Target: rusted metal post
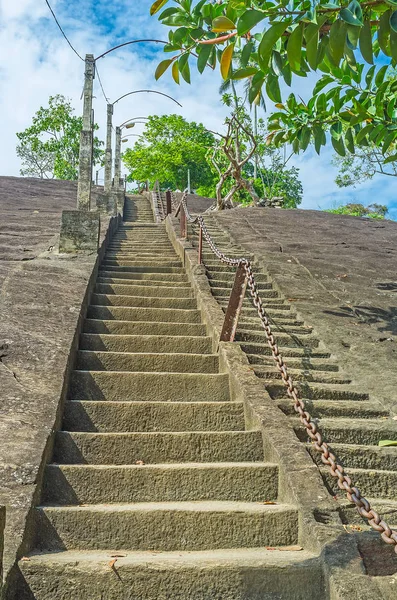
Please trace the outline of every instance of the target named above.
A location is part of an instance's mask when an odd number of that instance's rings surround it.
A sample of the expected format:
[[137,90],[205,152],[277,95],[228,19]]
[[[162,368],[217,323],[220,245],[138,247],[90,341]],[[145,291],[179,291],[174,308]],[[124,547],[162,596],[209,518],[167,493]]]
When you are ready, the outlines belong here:
[[172,210],[171,196],[171,192],[172,191],[168,190],[166,192],[166,215],[167,215],[171,214]]
[[220,338],[220,341],[234,342],[234,340],[238,323],[239,317],[242,307],[247,285],[247,275],[243,264],[240,264],[237,269],[233,286],[230,297]]
[[181,203],[180,210],[180,234],[181,238],[186,238],[187,236],[187,227],[186,214],[183,206]]
[[198,256],[198,260],[199,264],[202,264],[202,255],[203,237],[203,231],[201,226],[200,225],[199,236],[199,243]]

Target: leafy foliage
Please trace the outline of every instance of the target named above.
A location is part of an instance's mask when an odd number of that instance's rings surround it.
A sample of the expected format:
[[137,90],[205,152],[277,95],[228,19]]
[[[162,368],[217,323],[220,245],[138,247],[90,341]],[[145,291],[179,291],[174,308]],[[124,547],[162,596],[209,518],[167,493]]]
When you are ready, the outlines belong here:
[[[396,78],[384,80],[389,66],[397,63],[397,2],[393,0],[318,0],[314,3],[298,0],[227,0],[221,1],[201,0],[197,3],[187,0],[166,0],[153,3],[151,13],[156,14],[163,9],[158,18],[165,25],[170,27],[168,44],[164,51],[174,54],[160,70],[163,74],[172,63],[174,76],[179,71],[187,82],[191,80],[189,62],[195,61],[200,73],[207,67],[215,69],[219,63],[222,78],[245,79],[249,81],[248,99],[251,104],[264,87],[268,96],[280,110],[273,118],[270,141],[277,145],[291,143],[295,152],[303,151],[313,142],[317,153],[326,144],[328,130],[334,149],[341,157],[371,143],[381,148],[385,164],[397,160],[395,148],[397,139]],[[317,70],[324,73],[314,90],[313,96],[307,104],[291,94],[285,104],[281,103],[280,78],[290,87],[293,76],[306,77],[309,72]],[[244,58],[241,67],[233,71],[233,59],[238,55]]]
[[335,181],[339,187],[346,187],[350,186],[355,187],[365,181],[370,180],[377,174],[387,175],[388,176],[397,177],[397,162],[391,162],[386,165],[384,163],[385,158],[382,154],[381,149],[372,144],[367,147],[363,147],[356,150],[355,154],[348,153],[344,158],[336,154],[332,162],[334,166],[338,167],[339,171]]
[[[80,135],[82,128],[82,118],[73,115],[74,110],[68,100],[63,95],[57,95],[49,98],[48,107],[41,107],[33,117],[31,126],[17,134],[19,141],[16,151],[22,162],[21,175],[45,178],[55,178],[67,180],[75,180],[78,176],[78,170]],[[99,162],[104,154],[100,147],[104,144],[95,136],[93,158],[95,164]]]
[[211,185],[213,181],[213,174],[206,158],[207,151],[214,145],[214,136],[201,124],[187,121],[179,115],[167,115],[163,116],[150,116],[144,131],[132,149],[127,149],[123,156],[123,162],[130,172],[129,181],[148,181],[153,185],[158,178],[162,188],[185,189],[187,182],[187,170],[190,169],[191,181],[192,188]]
[[361,204],[357,203],[353,203],[351,204],[347,204],[334,209],[329,209],[325,211],[330,213],[360,217],[366,217],[380,220],[384,219],[388,211],[387,206],[376,204],[372,204],[366,207]]

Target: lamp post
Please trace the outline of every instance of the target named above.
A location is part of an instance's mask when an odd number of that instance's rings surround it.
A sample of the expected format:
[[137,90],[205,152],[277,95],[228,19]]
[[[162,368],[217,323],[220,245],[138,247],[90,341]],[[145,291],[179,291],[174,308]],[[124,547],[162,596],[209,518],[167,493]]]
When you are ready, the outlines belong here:
[[[126,121],[116,128],[115,154],[115,167],[114,186],[117,191],[121,186],[121,157],[122,129],[129,129],[134,127],[136,123],[131,120]],[[137,123],[143,123],[142,121]]]
[[[107,132],[106,141],[105,162],[106,166],[105,171],[105,182],[104,186],[105,192],[111,192],[112,186],[112,150],[111,146],[112,132],[112,118],[114,111],[114,105],[126,97],[134,94],[147,93],[161,95],[171,100],[181,107],[183,106],[171,96],[162,92],[155,90],[144,89],[140,90],[135,90],[127,93],[121,96],[112,103],[107,103]],[[136,119],[146,119],[149,117],[136,117]],[[115,156],[115,168],[117,163],[116,154]],[[117,176],[115,173],[115,180],[117,183]],[[117,140],[117,133],[116,138]]]
[[78,183],[77,204],[78,209],[82,211],[89,211],[91,202],[92,167],[93,139],[93,113],[92,109],[93,87],[93,82],[95,75],[95,62],[93,54],[87,54],[85,58],[85,71],[83,117],[83,128],[80,134],[79,167]]

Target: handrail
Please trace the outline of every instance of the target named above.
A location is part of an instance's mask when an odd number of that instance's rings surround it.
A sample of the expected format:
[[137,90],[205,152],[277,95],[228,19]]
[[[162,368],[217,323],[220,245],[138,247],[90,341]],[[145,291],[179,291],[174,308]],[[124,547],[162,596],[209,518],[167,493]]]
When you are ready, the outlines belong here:
[[[359,514],[376,531],[380,533],[385,544],[394,545],[394,550],[397,554],[397,531],[392,529],[372,507],[370,503],[352,483],[351,479],[346,473],[343,466],[339,465],[335,456],[331,451],[306,408],[305,402],[299,397],[299,393],[290,374],[281,354],[263,305],[250,261],[245,258],[235,258],[227,257],[222,251],[218,249],[207,229],[203,216],[199,215],[193,219],[190,214],[186,202],[187,192],[185,191],[181,199],[178,210],[181,216],[185,215],[186,220],[193,225],[198,223],[200,227],[200,237],[203,235],[213,253],[224,263],[244,270],[246,282],[253,302],[265,331],[267,341],[288,394],[294,403],[294,408],[313,443],[316,450],[320,453],[323,464],[329,467],[332,476],[338,479],[338,487],[345,492],[349,501],[354,503]],[[233,291],[228,305],[231,306]],[[226,325],[227,312],[226,314],[224,329]]]

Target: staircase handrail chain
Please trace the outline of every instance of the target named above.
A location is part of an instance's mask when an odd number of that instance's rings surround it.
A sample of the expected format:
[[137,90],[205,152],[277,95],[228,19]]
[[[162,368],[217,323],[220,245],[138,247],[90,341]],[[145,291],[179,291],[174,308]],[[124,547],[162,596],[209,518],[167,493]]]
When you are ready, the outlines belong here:
[[294,410],[298,413],[300,420],[313,443],[316,450],[320,453],[323,464],[329,467],[331,475],[337,479],[338,487],[345,492],[349,501],[355,505],[360,516],[367,520],[372,529],[380,533],[385,544],[394,545],[394,550],[397,555],[397,531],[392,529],[372,507],[369,501],[363,496],[358,488],[354,486],[350,477],[345,471],[343,466],[338,463],[335,457],[306,408],[305,402],[301,398],[282,356],[261,299],[251,264],[249,260],[243,257],[239,258],[232,258],[225,255],[216,245],[207,229],[203,216],[199,215],[194,218],[190,215],[186,202],[188,192],[184,191],[179,206],[183,208],[188,222],[193,225],[198,223],[205,239],[213,252],[220,261],[231,266],[243,266],[246,272],[247,282],[253,304],[257,311],[266,335],[267,342],[289,396],[294,401]]

